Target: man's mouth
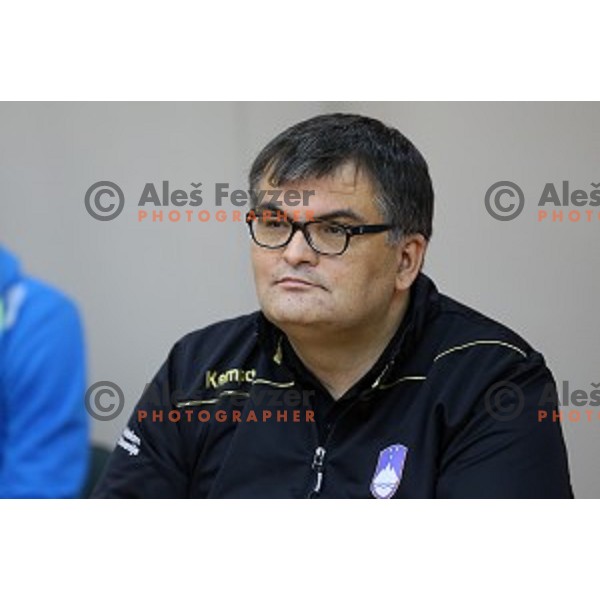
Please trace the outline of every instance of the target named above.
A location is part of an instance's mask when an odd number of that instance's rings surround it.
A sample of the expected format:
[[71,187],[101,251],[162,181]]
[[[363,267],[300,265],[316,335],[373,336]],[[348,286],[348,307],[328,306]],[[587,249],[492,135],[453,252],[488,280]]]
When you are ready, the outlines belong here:
[[295,289],[297,290],[313,288],[318,288],[325,289],[320,285],[301,278],[293,277],[284,277],[277,280],[275,284],[288,289]]

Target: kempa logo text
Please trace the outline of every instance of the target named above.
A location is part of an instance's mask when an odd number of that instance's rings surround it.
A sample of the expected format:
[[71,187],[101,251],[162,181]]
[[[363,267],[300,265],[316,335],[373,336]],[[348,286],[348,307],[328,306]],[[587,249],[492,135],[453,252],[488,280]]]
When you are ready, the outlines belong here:
[[[537,214],[537,221],[557,223],[568,222],[585,222],[600,221],[600,210],[592,210],[588,207],[600,207],[600,183],[590,183],[591,190],[579,189],[571,189],[570,182],[565,180],[559,185],[552,183],[546,183],[537,202],[538,209]],[[499,181],[492,185],[485,194],[485,205],[488,212],[494,219],[502,221],[510,221],[519,216],[523,210],[525,203],[525,196],[520,186],[510,181]],[[563,207],[577,207],[568,209]]]
[[[210,210],[195,211],[191,210],[180,211],[179,207],[196,208],[202,206],[204,200],[202,196],[202,183],[190,183],[190,190],[172,189],[168,180],[163,180],[159,188],[153,183],[146,183],[137,201],[137,206],[142,208],[137,212],[137,220],[142,221],[151,218],[152,222],[162,222],[166,220],[172,222],[199,220],[203,222],[210,220]],[[308,206],[309,200],[316,192],[311,190],[279,189],[253,190],[229,189],[229,183],[215,183],[212,195],[216,208],[228,205],[238,208],[267,203],[271,207],[291,207]],[[102,221],[110,221],[119,216],[123,210],[125,203],[125,196],[120,186],[110,181],[99,181],[90,186],[86,192],[84,201],[87,212],[95,219]],[[222,221],[226,220],[223,215],[217,215],[217,220]],[[233,220],[240,220],[241,211],[233,211],[240,214]],[[171,207],[165,212],[162,207]],[[216,211],[221,214],[226,211]]]

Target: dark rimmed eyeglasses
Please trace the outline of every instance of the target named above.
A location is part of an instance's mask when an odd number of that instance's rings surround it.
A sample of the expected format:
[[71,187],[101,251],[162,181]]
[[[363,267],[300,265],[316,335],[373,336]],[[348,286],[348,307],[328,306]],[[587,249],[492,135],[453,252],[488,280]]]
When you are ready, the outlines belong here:
[[283,219],[276,216],[269,217],[260,212],[249,211],[246,216],[246,221],[248,225],[252,239],[258,245],[265,248],[274,249],[282,248],[290,242],[297,230],[301,231],[309,246],[317,253],[323,255],[342,255],[346,250],[353,236],[379,233],[393,229],[393,224],[367,224],[355,226],[351,226],[325,220],[312,220],[303,222]]

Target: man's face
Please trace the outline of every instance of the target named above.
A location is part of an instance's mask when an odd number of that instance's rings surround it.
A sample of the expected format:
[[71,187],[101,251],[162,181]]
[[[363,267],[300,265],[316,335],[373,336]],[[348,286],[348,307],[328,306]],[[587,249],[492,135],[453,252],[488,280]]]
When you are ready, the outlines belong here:
[[[376,325],[390,315],[393,304],[398,302],[398,292],[396,288],[396,275],[399,261],[397,249],[387,242],[388,232],[351,237],[348,248],[342,255],[328,256],[317,254],[308,244],[301,231],[296,231],[292,239],[286,247],[275,249],[264,248],[252,243],[251,256],[257,293],[260,305],[267,318],[284,330],[300,326],[311,326],[330,331],[350,331]],[[347,165],[331,176],[302,182],[293,186],[284,186],[282,190],[314,191],[309,197],[308,206],[300,206],[303,212],[309,209],[317,220],[339,211],[350,211],[354,216],[336,217],[334,222],[348,225],[377,224],[385,222],[376,204],[374,190],[369,179],[351,165]],[[294,209],[283,204],[280,209],[292,214]],[[263,180],[261,189],[273,189]]]

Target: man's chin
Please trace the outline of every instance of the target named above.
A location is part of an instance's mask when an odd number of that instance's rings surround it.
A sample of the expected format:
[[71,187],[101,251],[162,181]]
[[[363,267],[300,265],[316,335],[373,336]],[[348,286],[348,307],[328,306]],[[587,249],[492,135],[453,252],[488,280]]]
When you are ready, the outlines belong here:
[[268,309],[263,307],[263,312],[269,321],[273,322],[276,326],[283,330],[287,328],[308,327],[316,327],[328,322],[323,315],[297,307],[281,307]]

